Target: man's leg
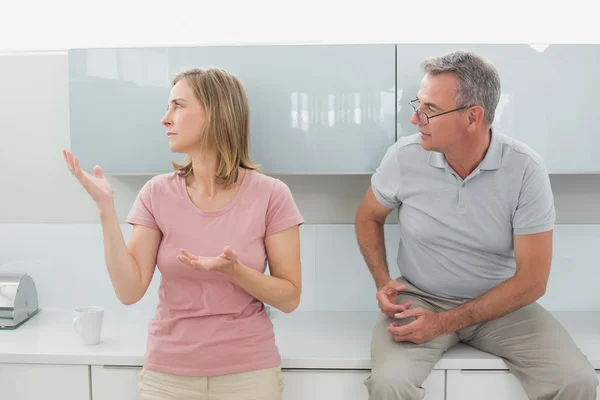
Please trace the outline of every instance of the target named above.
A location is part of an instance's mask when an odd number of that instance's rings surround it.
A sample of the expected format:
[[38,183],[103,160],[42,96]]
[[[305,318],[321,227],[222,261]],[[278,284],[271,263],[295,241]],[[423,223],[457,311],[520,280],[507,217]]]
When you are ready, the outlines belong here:
[[[394,320],[381,313],[373,331],[371,350],[371,359],[372,367],[371,374],[365,381],[371,400],[421,400],[425,395],[425,390],[421,386],[430,373],[433,367],[447,350],[458,343],[459,339],[456,333],[441,336],[427,343],[421,344],[416,344],[409,342],[396,342],[386,328],[393,322],[398,322],[404,324],[411,322],[415,319]],[[412,308],[421,307],[432,311],[439,312],[439,308],[417,295],[409,293],[411,287],[407,286],[407,291],[401,293],[396,300],[399,305],[410,299],[413,303]]]
[[598,381],[593,367],[579,349],[567,331],[550,313],[537,303],[533,303],[507,315],[480,325],[458,331],[464,342],[474,347],[503,358],[511,371],[520,382],[531,400],[595,400]]

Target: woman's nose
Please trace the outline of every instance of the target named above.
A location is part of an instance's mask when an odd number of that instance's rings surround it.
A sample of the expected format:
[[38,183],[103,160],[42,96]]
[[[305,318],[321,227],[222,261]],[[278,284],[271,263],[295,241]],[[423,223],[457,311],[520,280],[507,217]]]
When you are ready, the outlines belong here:
[[167,113],[160,121],[160,122],[163,126],[168,127],[168,126],[172,125],[172,123],[170,119],[169,120]]

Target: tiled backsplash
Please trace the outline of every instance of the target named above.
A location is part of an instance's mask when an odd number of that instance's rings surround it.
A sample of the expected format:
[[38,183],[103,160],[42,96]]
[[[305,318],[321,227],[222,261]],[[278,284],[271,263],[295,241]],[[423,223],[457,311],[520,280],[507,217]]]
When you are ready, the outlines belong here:
[[[100,305],[110,309],[124,307],[115,296],[104,262],[101,228],[99,224],[0,224],[0,273],[6,272],[29,273],[36,283],[40,299],[40,306],[44,308],[71,308],[83,305]],[[303,273],[303,291],[299,310],[325,310],[348,311],[377,310],[373,280],[360,254],[352,224],[306,224],[301,227],[301,246]],[[555,233],[553,265],[546,295],[539,302],[551,310],[567,310],[571,311],[600,310],[600,291],[597,287],[600,280],[600,265],[596,252],[600,247],[600,225],[557,225]],[[385,225],[387,257],[393,277],[399,273],[395,263],[399,238],[398,225]],[[157,272],[143,300],[131,307],[145,313],[153,311],[157,301],[157,291],[160,276]],[[131,226],[122,225],[126,241],[131,233]]]

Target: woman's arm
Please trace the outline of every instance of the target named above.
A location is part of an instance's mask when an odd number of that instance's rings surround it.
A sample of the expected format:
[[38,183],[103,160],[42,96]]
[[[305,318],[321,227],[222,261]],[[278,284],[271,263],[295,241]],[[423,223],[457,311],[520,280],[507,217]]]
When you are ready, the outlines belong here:
[[196,256],[182,249],[182,255],[178,256],[179,260],[193,268],[224,273],[233,281],[259,300],[287,313],[294,311],[299,306],[301,289],[301,272],[299,226],[297,225],[266,237],[265,244],[271,275],[267,275],[240,263],[234,251],[228,247],[218,257],[208,257]]
[[301,268],[300,249],[299,226],[294,226],[265,238],[265,244],[270,272],[270,276],[259,272],[238,262],[230,275],[233,280],[256,298],[284,312],[289,313],[295,310],[299,306],[301,291]]

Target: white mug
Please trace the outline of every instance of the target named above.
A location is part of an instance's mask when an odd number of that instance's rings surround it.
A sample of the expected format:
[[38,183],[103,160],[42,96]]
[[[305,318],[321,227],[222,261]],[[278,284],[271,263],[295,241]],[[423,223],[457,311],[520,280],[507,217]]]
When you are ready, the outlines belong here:
[[102,327],[104,313],[104,309],[102,307],[94,306],[87,306],[85,307],[81,307],[74,310],[75,317],[72,323],[74,328],[79,334],[84,345],[95,345],[100,342]]

